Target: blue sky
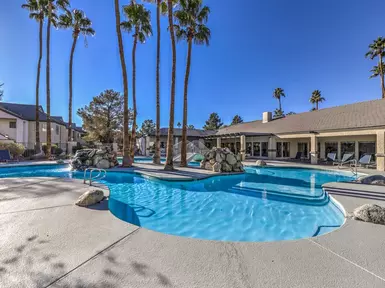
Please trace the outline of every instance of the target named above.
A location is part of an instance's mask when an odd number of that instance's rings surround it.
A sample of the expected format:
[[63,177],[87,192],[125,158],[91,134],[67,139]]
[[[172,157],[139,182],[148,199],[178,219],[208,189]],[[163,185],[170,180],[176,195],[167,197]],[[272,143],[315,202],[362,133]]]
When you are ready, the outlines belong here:
[[[275,87],[283,87],[287,96],[283,101],[283,111],[307,112],[311,107],[308,100],[313,90],[320,89],[327,101],[320,108],[380,98],[381,94],[379,79],[368,80],[369,71],[375,63],[364,58],[369,43],[378,36],[385,36],[385,19],[383,15],[385,4],[384,0],[324,0],[320,1],[298,0],[241,0],[239,5],[234,5],[235,1],[227,0],[205,0],[212,10],[208,25],[213,32],[210,47],[194,46],[193,51],[189,95],[189,123],[201,128],[211,112],[217,112],[225,123],[229,123],[235,114],[240,114],[245,121],[260,119],[263,111],[273,111],[277,106],[276,100],[271,97]],[[74,61],[74,105],[76,109],[85,105],[95,96],[107,88],[122,91],[121,72],[115,30],[113,1],[72,0],[72,7],[82,9],[93,22],[96,36],[88,39],[88,48],[84,47],[82,38],[78,43]],[[20,8],[23,0],[0,0],[0,81],[5,83],[5,101],[34,104],[36,71],[38,52],[38,24],[28,18],[28,12]],[[70,49],[72,41],[70,32],[53,30],[51,52],[51,103],[52,115],[62,115],[67,120],[68,92],[68,66]],[[156,38],[152,37],[146,44],[137,46],[137,91],[139,122],[149,118],[155,119],[155,82]],[[167,19],[163,16],[162,23],[161,103],[161,126],[168,126],[171,65],[171,55],[169,35],[166,29]],[[186,57],[186,45],[178,44],[176,112],[176,122],[182,122],[183,85]],[[131,97],[131,59],[132,37],[125,34],[124,40],[129,76],[129,89]],[[42,60],[41,103],[45,108],[45,58]],[[152,5],[146,4],[152,11],[153,25],[155,26],[155,11]],[[76,116],[75,121],[80,124],[81,120]],[[121,4],[129,2],[120,0]]]

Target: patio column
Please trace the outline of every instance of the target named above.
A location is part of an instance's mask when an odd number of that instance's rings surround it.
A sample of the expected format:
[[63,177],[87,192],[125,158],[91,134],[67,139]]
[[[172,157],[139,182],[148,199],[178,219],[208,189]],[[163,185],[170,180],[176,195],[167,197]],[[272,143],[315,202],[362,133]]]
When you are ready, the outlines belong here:
[[244,161],[246,157],[246,139],[245,135],[241,135],[240,138],[240,148],[241,156],[241,160]]
[[219,148],[221,148],[221,139],[219,136],[216,140],[217,142],[216,146],[217,145],[216,147]]
[[311,164],[317,164],[318,162],[318,151],[317,146],[318,144],[316,135],[311,135],[310,140],[311,140],[310,147],[310,156]]
[[385,131],[383,130],[378,130],[377,133],[376,145],[377,151],[376,155],[377,161],[377,170],[380,171],[385,171]]
[[341,143],[339,140],[338,143],[337,158],[339,160],[341,160]]
[[358,162],[359,158],[359,142],[357,141],[355,141],[355,157],[354,157]]
[[276,141],[275,137],[271,136],[273,137],[269,137],[268,148],[268,158],[271,159],[275,159],[276,157]]

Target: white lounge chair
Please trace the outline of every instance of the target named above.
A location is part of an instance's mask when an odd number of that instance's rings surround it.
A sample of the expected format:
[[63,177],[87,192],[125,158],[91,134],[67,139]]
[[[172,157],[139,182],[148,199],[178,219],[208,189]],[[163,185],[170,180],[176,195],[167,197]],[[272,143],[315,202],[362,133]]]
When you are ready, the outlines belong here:
[[337,166],[342,167],[344,165],[351,164],[353,156],[354,156],[354,153],[345,153],[342,158],[341,161],[335,161],[334,160],[333,165],[339,165]]
[[337,153],[328,153],[326,157],[323,162],[327,163],[330,162],[334,163],[336,160]]
[[367,167],[365,168],[371,167],[375,165],[375,161],[372,161],[372,155],[370,154],[366,154],[362,156],[357,163],[351,163],[351,167],[356,167],[354,166],[361,167]]

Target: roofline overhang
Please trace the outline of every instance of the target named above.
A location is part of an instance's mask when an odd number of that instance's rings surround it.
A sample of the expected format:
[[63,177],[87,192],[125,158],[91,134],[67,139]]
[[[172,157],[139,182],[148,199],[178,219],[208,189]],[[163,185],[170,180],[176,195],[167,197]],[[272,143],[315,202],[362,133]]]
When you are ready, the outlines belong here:
[[203,137],[206,139],[229,138],[231,138],[243,136],[271,136],[275,134],[269,133],[264,133],[246,132],[234,132],[236,133],[232,133],[216,134]]

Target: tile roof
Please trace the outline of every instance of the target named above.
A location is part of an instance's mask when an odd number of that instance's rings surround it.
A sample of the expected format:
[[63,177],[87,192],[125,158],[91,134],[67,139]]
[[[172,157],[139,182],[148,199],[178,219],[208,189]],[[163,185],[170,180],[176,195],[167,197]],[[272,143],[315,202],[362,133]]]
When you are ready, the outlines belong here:
[[262,120],[258,120],[235,125],[220,129],[216,135],[236,133],[261,133],[280,134],[302,132],[335,130],[346,129],[364,128],[385,127],[385,99],[375,100],[322,109],[321,110],[290,115],[283,118],[273,120],[267,123],[262,123]]

